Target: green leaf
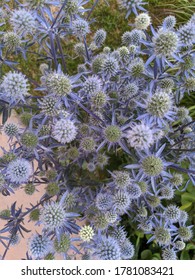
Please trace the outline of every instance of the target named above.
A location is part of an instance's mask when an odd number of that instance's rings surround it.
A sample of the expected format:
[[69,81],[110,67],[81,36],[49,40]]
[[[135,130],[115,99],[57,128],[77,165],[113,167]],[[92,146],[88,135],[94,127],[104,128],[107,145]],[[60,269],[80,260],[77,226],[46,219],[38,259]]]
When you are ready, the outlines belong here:
[[180,207],[180,210],[184,210],[188,212],[189,211],[190,211],[192,204],[192,202],[188,202],[184,204]]
[[151,260],[152,258],[152,252],[148,249],[141,252],[141,259],[144,260]]
[[191,193],[184,192],[186,193],[182,194],[182,204],[186,204],[183,202],[191,202],[195,203],[195,194],[191,195],[193,194]]
[[135,231],[136,236],[140,237],[138,238],[143,238],[144,237],[144,233],[140,231]]
[[182,252],[180,258],[182,260],[190,260],[190,256],[188,252],[185,250],[183,251]]
[[186,246],[185,250],[187,251],[190,250],[195,250],[195,244],[190,243],[189,242]]

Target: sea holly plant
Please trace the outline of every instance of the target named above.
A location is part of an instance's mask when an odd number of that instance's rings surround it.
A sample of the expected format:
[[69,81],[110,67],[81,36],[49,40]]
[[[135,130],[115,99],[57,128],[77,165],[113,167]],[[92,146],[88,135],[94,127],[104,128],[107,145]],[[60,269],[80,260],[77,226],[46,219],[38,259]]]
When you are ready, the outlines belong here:
[[[9,0],[2,3],[0,12],[5,15],[0,36],[1,79],[0,84],[0,106],[3,118],[1,129],[8,140],[8,148],[1,146],[2,154],[0,161],[0,193],[5,196],[17,194],[18,189],[22,189],[27,195],[31,196],[44,186],[45,192],[37,203],[27,208],[22,208],[16,202],[7,209],[2,209],[0,217],[5,223],[4,228],[0,229],[0,240],[6,250],[1,254],[5,260],[7,252],[11,246],[17,246],[26,231],[29,236],[27,259],[55,259],[57,253],[65,259],[74,259],[78,256],[83,259],[117,260],[139,259],[143,257],[140,247],[156,246],[160,259],[178,259],[193,237],[193,221],[186,210],[192,205],[181,205],[178,198],[195,184],[195,165],[194,150],[195,124],[191,114],[193,107],[189,109],[180,104],[184,95],[193,95],[195,88],[195,25],[194,16],[182,26],[178,27],[175,16],[167,16],[159,26],[153,26],[151,15],[142,7],[143,1],[120,1],[120,5],[128,9],[128,17],[131,11],[135,14],[134,22],[121,37],[118,48],[113,49],[105,44],[107,33],[103,27],[92,34],[91,30],[93,10],[99,2],[97,0],[90,9],[88,1],[73,0],[39,1],[15,1],[14,10]],[[38,72],[36,79],[20,69],[18,55],[28,64],[29,52],[37,56]],[[71,74],[67,66],[68,51],[66,47],[66,40],[74,40],[74,55],[82,61],[77,68],[77,73]],[[42,231],[32,235],[23,220],[27,215],[36,228],[42,224]],[[6,122],[13,110],[18,112],[23,126],[12,122]]]

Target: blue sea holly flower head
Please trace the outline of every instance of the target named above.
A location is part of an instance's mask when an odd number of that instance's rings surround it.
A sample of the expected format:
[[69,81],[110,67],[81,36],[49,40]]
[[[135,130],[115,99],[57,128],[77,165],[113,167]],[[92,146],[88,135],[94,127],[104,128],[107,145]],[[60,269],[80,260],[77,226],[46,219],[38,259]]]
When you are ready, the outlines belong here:
[[60,119],[54,124],[52,132],[52,135],[54,139],[63,144],[72,142],[76,137],[77,133],[77,128],[74,123],[74,122],[68,119]]
[[35,16],[30,12],[24,9],[20,9],[18,10],[14,10],[10,18],[10,22],[15,32],[20,35],[25,36],[29,34],[33,34],[37,26]]
[[77,19],[72,22],[72,31],[74,35],[80,38],[81,38],[85,37],[89,32],[90,34],[90,29],[89,24],[86,20],[82,19]]
[[130,128],[132,128],[126,132],[126,135],[127,141],[131,147],[132,147],[139,150],[143,150],[147,149],[153,144],[155,140],[154,135],[154,130],[148,125],[143,122],[137,124],[136,123],[130,124]]
[[120,247],[117,241],[113,237],[109,237],[101,236],[98,240],[97,238],[97,242],[95,245],[93,249],[95,258],[97,258],[100,260],[117,260],[121,259],[121,252]]
[[141,30],[146,30],[151,23],[151,19],[149,15],[146,13],[140,13],[140,14],[136,16],[135,21],[135,25],[136,29]]
[[170,30],[174,28],[176,24],[176,20],[175,16],[169,15],[171,16],[167,16],[163,21],[163,25],[162,25],[164,29],[166,29]]
[[11,183],[21,184],[27,182],[33,171],[31,163],[27,160],[23,158],[17,158],[9,163],[6,170],[6,176]]
[[35,234],[29,239],[28,246],[29,252],[33,259],[41,259],[45,257],[49,252],[53,251],[53,243],[50,238],[46,235]]
[[2,82],[0,86],[1,87],[1,91],[0,95],[3,95],[3,98],[7,99],[10,103],[18,102],[21,101],[26,102],[25,99],[29,94],[29,88],[30,86],[28,81],[25,76],[21,73],[14,72],[10,71],[4,76],[3,77]]

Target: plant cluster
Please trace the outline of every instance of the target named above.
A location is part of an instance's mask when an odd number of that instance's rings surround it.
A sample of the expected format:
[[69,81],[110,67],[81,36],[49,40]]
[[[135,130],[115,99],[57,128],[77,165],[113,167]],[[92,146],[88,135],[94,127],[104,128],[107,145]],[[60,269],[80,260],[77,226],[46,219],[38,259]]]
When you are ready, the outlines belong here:
[[[175,16],[167,16],[159,27],[154,27],[149,13],[143,9],[142,1],[120,1],[120,6],[127,8],[128,14],[132,11],[135,15],[134,24],[123,34],[118,49],[105,45],[107,33],[104,29],[99,29],[94,34],[90,34],[91,14],[98,1],[89,9],[88,1],[76,0],[24,0],[23,2],[16,0],[12,9],[10,1],[4,1],[0,9],[0,14],[4,14],[0,36],[0,58],[1,62],[0,103],[4,123],[2,129],[9,139],[9,151],[2,147],[3,154],[0,160],[0,187],[1,195],[14,195],[21,186],[27,195],[33,195],[35,191],[45,186],[45,193],[37,204],[25,210],[15,204],[1,212],[1,218],[6,221],[5,227],[0,230],[0,240],[5,247],[4,258],[10,246],[19,242],[23,232],[29,230],[22,224],[26,215],[37,225],[43,224],[43,230],[29,238],[27,259],[54,259],[56,253],[60,253],[66,259],[73,259],[79,253],[83,259],[122,260],[136,258],[137,250],[134,237],[130,240],[129,233],[131,228],[144,233],[148,240],[160,247],[162,259],[176,259],[193,235],[192,225],[188,222],[188,213],[174,200],[176,193],[181,192],[191,184],[195,184],[195,161],[194,150],[195,126],[189,109],[179,105],[185,93],[192,94],[195,90],[195,15],[184,25],[177,28]],[[40,79],[36,80],[20,72],[15,61],[19,55],[25,60],[29,52],[34,52],[34,45],[38,45],[38,59]],[[66,60],[67,53],[63,46],[65,40],[75,40],[74,52],[83,62],[75,75],[68,75]],[[19,110],[24,127],[20,127],[16,124],[6,122],[11,110]],[[125,216],[129,223],[130,230],[121,225]],[[81,219],[87,224],[81,228],[78,224]],[[74,245],[76,241],[80,241],[79,247]],[[9,232],[9,237],[2,235]]]

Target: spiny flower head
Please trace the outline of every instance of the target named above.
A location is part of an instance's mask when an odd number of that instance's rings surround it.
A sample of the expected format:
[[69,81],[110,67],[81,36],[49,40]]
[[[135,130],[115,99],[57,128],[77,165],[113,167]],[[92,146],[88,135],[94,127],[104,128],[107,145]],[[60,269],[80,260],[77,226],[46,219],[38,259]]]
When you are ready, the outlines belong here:
[[172,89],[173,89],[175,84],[173,80],[174,79],[168,78],[163,78],[165,79],[161,79],[158,83],[158,85],[162,91],[164,91],[168,93],[171,93]]
[[48,236],[44,235],[34,234],[29,241],[28,247],[29,249],[29,251],[32,257],[36,259],[40,259],[46,256],[52,249],[52,243]]
[[123,46],[119,48],[119,52],[121,59],[125,60],[124,61],[129,59],[130,54],[129,49],[125,46]]
[[45,82],[48,89],[49,93],[52,93],[61,96],[66,96],[70,94],[72,89],[72,85],[71,81],[67,75],[65,75],[62,73],[52,72],[54,73],[50,73],[47,77],[46,75],[46,80]]
[[79,235],[82,240],[88,242],[92,239],[95,233],[94,232],[93,228],[90,226],[83,226],[79,232]]
[[129,70],[131,75],[136,78],[136,77],[140,77],[142,73],[143,73],[145,68],[144,66],[144,62],[141,58],[137,58],[133,60],[129,65]]
[[13,137],[17,135],[19,131],[19,130],[17,125],[13,123],[8,123],[4,125],[4,133],[9,137]]
[[113,203],[114,209],[116,209],[120,213],[124,212],[123,213],[130,207],[131,201],[130,197],[127,191],[126,191],[119,190],[115,192],[113,196]]
[[94,95],[101,91],[102,86],[102,82],[101,79],[94,75],[86,79],[84,83],[83,84],[83,91],[88,95]]
[[163,118],[170,110],[172,107],[172,102],[171,98],[169,94],[165,92],[156,92],[148,101],[147,108],[147,112],[150,114],[159,118]]
[[80,43],[75,44],[74,46],[74,50],[77,55],[81,57],[85,56],[86,53],[85,46],[84,44],[80,42]]
[[125,9],[127,10],[126,19],[131,13],[132,12],[136,15],[138,14],[137,10],[143,10],[141,11],[146,10],[142,7],[145,3],[146,5],[146,3],[142,1],[144,0],[117,0],[120,9]]
[[131,147],[141,150],[144,149],[144,150],[149,148],[154,142],[153,132],[151,128],[147,125],[143,123],[139,123],[141,124],[135,124],[131,126],[131,130],[128,130],[126,134],[126,136],[127,140]]
[[100,210],[105,211],[110,209],[112,205],[112,196],[106,193],[105,194],[101,193],[99,193],[96,198],[96,207]]
[[189,91],[195,91],[195,78],[193,77],[188,77],[185,81],[185,85],[184,83],[185,88]]
[[62,227],[64,223],[66,215],[66,213],[62,205],[56,202],[52,202],[44,205],[42,210],[41,213],[40,220],[43,224],[45,228],[47,228],[51,230]]
[[148,27],[151,23],[151,19],[149,15],[146,13],[143,13],[139,14],[137,17],[136,15],[135,22],[135,26],[138,30],[141,29],[139,30],[144,30],[148,28]]
[[188,213],[186,211],[182,210],[180,210],[180,220],[178,220],[182,223],[186,223],[186,222],[188,219]]
[[167,16],[163,21],[163,27],[166,29],[173,29],[174,28],[176,24],[176,20],[175,16],[169,15],[171,16]]
[[52,96],[47,96],[43,98],[40,102],[40,107],[43,113],[49,116],[53,116],[57,115],[57,106],[58,104],[56,98]]
[[91,97],[92,106],[94,106],[96,108],[101,108],[106,105],[107,99],[107,97],[105,93],[101,91],[97,93]]
[[127,260],[132,259],[133,255],[134,257],[135,250],[133,244],[127,239],[126,239],[121,243],[120,244],[121,255],[122,259]]
[[17,158],[9,163],[7,167],[6,174],[9,180],[13,183],[22,184],[20,183],[25,183],[29,178],[32,173],[32,167],[30,163],[30,162],[25,159],[21,158]]
[[143,159],[141,165],[144,173],[148,176],[156,176],[160,175],[160,174],[163,170],[163,162],[160,157],[159,157],[152,155],[150,156],[148,156]]
[[175,205],[171,205],[167,206],[167,207],[164,212],[164,215],[165,219],[171,222],[177,222],[179,220],[180,216],[180,212],[179,208]]
[[131,184],[129,185],[128,185],[126,189],[128,193],[130,198],[132,199],[136,199],[140,197],[142,193],[142,192],[138,184]]
[[106,31],[104,29],[101,29],[97,30],[95,34],[93,39],[97,47],[100,47],[104,42],[106,38]]
[[74,34],[78,37],[81,38],[87,35],[90,31],[89,25],[87,21],[83,19],[77,19],[72,22],[72,26],[73,34]]
[[175,242],[174,246],[176,250],[182,251],[185,247],[185,243],[182,241],[179,240]]
[[111,210],[110,210],[106,212],[105,217],[108,223],[112,224],[116,222],[118,217],[118,215],[115,211]]
[[60,190],[60,188],[57,182],[52,182],[48,183],[48,184],[46,188],[46,192],[49,196],[53,196],[58,194]]
[[108,56],[108,58],[107,56],[103,62],[102,67],[101,71],[102,69],[103,74],[110,76],[113,76],[117,74],[119,67],[117,60],[113,57],[112,56]]
[[10,20],[12,26],[15,32],[20,35],[25,35],[31,33],[35,30],[36,26],[36,23],[35,18],[32,13],[27,11],[24,9],[20,9],[18,10],[14,10],[12,13]]
[[154,49],[155,53],[158,57],[169,57],[174,53],[177,51],[179,40],[177,35],[175,32],[167,30],[166,30],[158,33],[156,37],[154,37],[153,41],[154,45]]
[[192,230],[188,227],[182,226],[183,227],[179,227],[178,232],[178,234],[181,240],[184,241],[189,241],[193,236]]
[[174,250],[169,248],[165,248],[162,252],[162,256],[163,260],[176,260],[177,258],[176,254]]
[[163,227],[156,227],[155,230],[154,235],[156,239],[156,240],[159,244],[160,245],[169,245],[171,241],[171,235],[168,229],[167,229]]
[[3,82],[2,80],[1,87],[2,87],[6,97],[12,101],[20,101],[20,100],[24,101],[25,95],[26,97],[29,93],[29,85],[28,81],[25,76],[21,73],[13,72],[9,71],[3,78]]
[[6,32],[3,36],[3,42],[5,47],[10,51],[15,51],[19,46],[20,48],[21,42],[21,38],[16,33],[12,32]]
[[56,122],[53,128],[52,134],[54,138],[55,139],[59,142],[64,144],[72,142],[75,138],[77,134],[77,127],[75,126],[73,121],[66,119],[60,119],[60,120]]
[[194,26],[191,24],[189,23],[185,25],[180,28],[179,27],[178,34],[178,35],[180,42],[187,46],[192,45],[195,41],[195,33]]
[[139,89],[139,88],[135,82],[130,82],[132,83],[128,83],[124,88],[124,92],[123,93],[126,98],[130,98],[137,94]]
[[161,198],[163,198],[169,200],[173,198],[174,196],[174,189],[172,187],[168,186],[165,186],[161,188],[160,191]]
[[126,187],[131,183],[131,179],[129,173],[130,172],[122,171],[114,171],[113,176],[114,180],[114,184],[115,183],[117,187],[121,188],[125,188]]
[[120,248],[116,240],[112,237],[105,237],[103,236],[98,242],[96,247],[94,250],[95,255],[101,260],[119,260],[121,257],[121,253]]
[[38,142],[38,138],[33,132],[27,131],[28,132],[24,132],[21,137],[21,141],[22,145],[24,145],[26,148],[31,149],[35,148],[37,146]]
[[183,178],[182,174],[176,173],[174,173],[171,179],[170,180],[170,181],[172,185],[177,187],[182,185],[183,183]]
[[[69,15],[73,15],[78,13],[79,9],[79,4],[78,0],[68,0],[66,3],[65,7],[64,5],[64,11]],[[61,0],[62,5],[64,3],[63,0]]]
[[112,143],[116,143],[117,142],[121,139],[122,135],[122,133],[120,127],[119,127],[116,125],[110,125],[106,127],[104,131],[104,135],[107,141]]
[[91,152],[95,150],[95,142],[93,138],[91,137],[86,137],[84,138],[83,138],[80,144],[80,148],[84,151],[87,152]]

